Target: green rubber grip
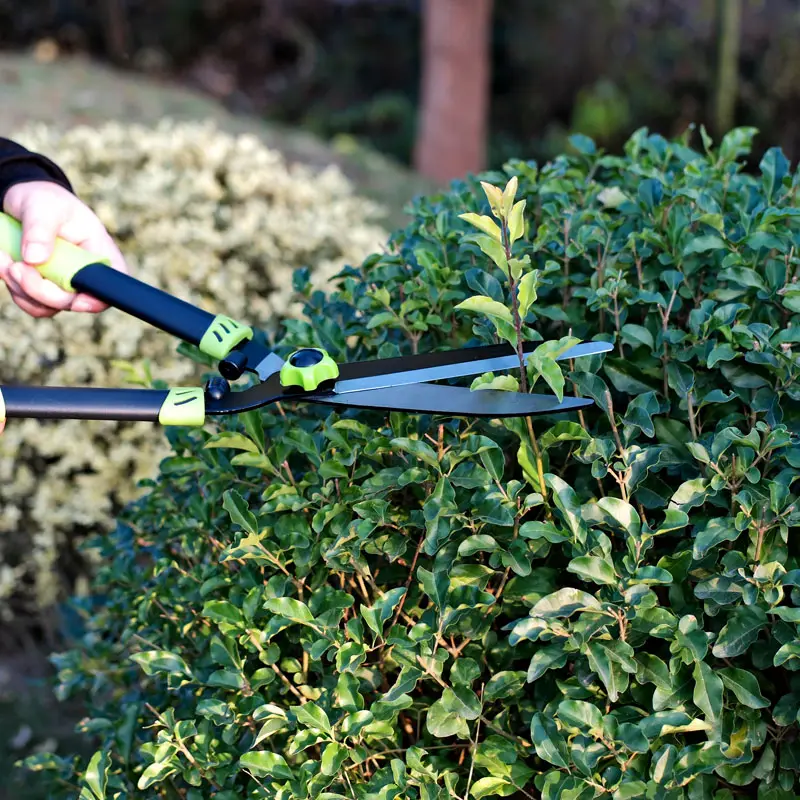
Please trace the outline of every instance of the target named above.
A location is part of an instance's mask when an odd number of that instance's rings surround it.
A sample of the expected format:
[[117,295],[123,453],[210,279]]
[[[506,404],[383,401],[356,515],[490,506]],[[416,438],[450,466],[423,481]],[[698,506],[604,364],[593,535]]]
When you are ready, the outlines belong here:
[[198,345],[200,351],[217,360],[221,360],[228,356],[235,346],[245,340],[252,339],[253,335],[252,329],[224,315],[217,315],[209,326]]
[[[337,378],[339,374],[339,367],[327,352],[321,349],[313,348],[305,348],[290,354],[280,371],[280,379],[282,386],[287,387],[291,386],[300,387],[307,391],[314,391],[322,382]],[[305,357],[301,360],[314,361],[311,363],[298,365],[298,356]]]
[[195,387],[178,387],[169,390],[168,396],[164,401],[159,412],[159,424],[166,426],[175,426],[198,427],[203,425],[205,421],[205,404],[204,389]]
[[[38,271],[46,278],[67,292],[74,292],[71,282],[76,273],[86,266],[97,263],[110,266],[110,258],[93,254],[85,249],[57,237],[51,258],[42,265],[37,265]],[[22,227],[20,222],[7,214],[0,212],[0,251],[7,253],[16,261],[23,261],[21,251]]]

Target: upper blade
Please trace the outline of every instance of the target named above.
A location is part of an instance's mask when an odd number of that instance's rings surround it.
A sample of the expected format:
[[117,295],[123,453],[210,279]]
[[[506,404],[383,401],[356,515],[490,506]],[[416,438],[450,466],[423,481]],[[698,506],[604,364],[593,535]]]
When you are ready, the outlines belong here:
[[[395,371],[384,371],[379,374],[368,374],[352,378],[344,377],[346,367],[356,365],[345,365],[342,369],[343,379],[338,380],[332,389],[338,395],[368,390],[388,388],[411,384],[424,383],[515,368],[519,368],[519,356],[508,346],[490,346],[478,348],[469,348],[453,353],[434,353],[407,359],[390,359],[398,365],[424,359],[429,361],[439,356],[442,363],[435,364],[423,363],[419,367]],[[607,352],[613,349],[613,345],[606,342],[586,342],[574,346],[558,356],[556,360],[564,360]],[[528,354],[542,343],[526,342],[523,349]],[[362,362],[361,368],[369,367],[370,362]],[[487,356],[481,357],[485,351]]]
[[315,394],[302,397],[304,401],[337,406],[459,416],[495,418],[529,416],[570,411],[591,405],[593,401],[587,398],[566,398],[561,402],[554,396],[490,390],[471,390],[467,388],[421,383],[404,392],[396,392],[393,387],[340,394]]
[[279,373],[285,362],[276,354],[271,352],[267,355],[255,366],[254,370],[261,382],[265,382],[274,374]]

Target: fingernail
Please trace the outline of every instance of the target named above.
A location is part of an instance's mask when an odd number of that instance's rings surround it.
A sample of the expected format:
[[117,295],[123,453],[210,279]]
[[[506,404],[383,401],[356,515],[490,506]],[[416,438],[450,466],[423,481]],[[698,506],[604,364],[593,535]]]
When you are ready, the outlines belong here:
[[38,264],[44,262],[47,258],[48,252],[47,248],[43,244],[35,243],[30,243],[25,246],[23,256],[26,262],[32,264]]
[[89,312],[94,310],[95,306],[90,299],[82,297],[78,297],[71,306],[71,310],[77,312]]
[[16,262],[10,267],[9,272],[12,278],[17,284],[21,283],[22,277],[22,266]]

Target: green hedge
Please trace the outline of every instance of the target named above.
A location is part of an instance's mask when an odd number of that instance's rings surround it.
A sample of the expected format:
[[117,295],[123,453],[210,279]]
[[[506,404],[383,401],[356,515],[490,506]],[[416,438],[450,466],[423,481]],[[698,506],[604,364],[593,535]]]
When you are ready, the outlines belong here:
[[514,160],[501,172],[455,184],[449,193],[416,201],[408,228],[394,233],[389,250],[345,271],[330,294],[306,292],[306,317],[288,323],[283,347],[315,344],[349,360],[493,341],[499,338],[609,340],[615,351],[568,365],[566,386],[547,346],[510,380],[483,376],[479,382],[589,395],[597,405],[569,417],[488,422],[369,412],[336,414],[317,407],[268,408],[209,431],[175,432],[159,478],[96,546],[104,562],[91,601],[78,603],[87,629],[71,650],[56,656],[60,695],[85,694],[98,750],[90,765],[39,753],[27,763],[83,783],[86,797],[241,798],[579,798],[792,798],[798,785],[800,572],[795,483],[800,474],[798,359],[798,180],[780,150],[769,150],[755,176],[742,173],[754,130],[734,130],[714,148],[704,134],[697,148],[639,130],[620,155],[599,154],[587,138],[573,138],[576,152],[543,166]]

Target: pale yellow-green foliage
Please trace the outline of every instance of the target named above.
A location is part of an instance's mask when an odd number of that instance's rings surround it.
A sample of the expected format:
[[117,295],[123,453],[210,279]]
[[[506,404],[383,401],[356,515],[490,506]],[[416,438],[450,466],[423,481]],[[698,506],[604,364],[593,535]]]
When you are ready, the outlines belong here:
[[[357,264],[387,238],[379,222],[383,210],[358,195],[338,168],[317,169],[286,163],[281,154],[267,148],[255,137],[229,135],[207,123],[164,123],[155,128],[107,124],[98,129],[84,127],[63,131],[33,126],[14,135],[19,142],[54,159],[68,174],[79,197],[93,208],[120,245],[133,275],[215,313],[224,313],[247,323],[268,327],[280,317],[299,313],[290,303],[292,270],[310,266],[314,283],[321,286],[345,264]],[[154,474],[157,463],[167,452],[163,430],[148,423],[11,420],[0,440],[0,616],[9,617],[11,597],[31,608],[45,608],[56,599],[64,542],[83,531],[112,523],[115,504],[127,502],[137,495],[136,481]],[[178,386],[198,379],[198,367],[175,352],[178,341],[113,308],[98,315],[63,313],[50,320],[35,320],[18,309],[0,288],[0,380],[7,384],[125,386],[126,373],[112,363],[116,360],[150,361],[153,377]]]

